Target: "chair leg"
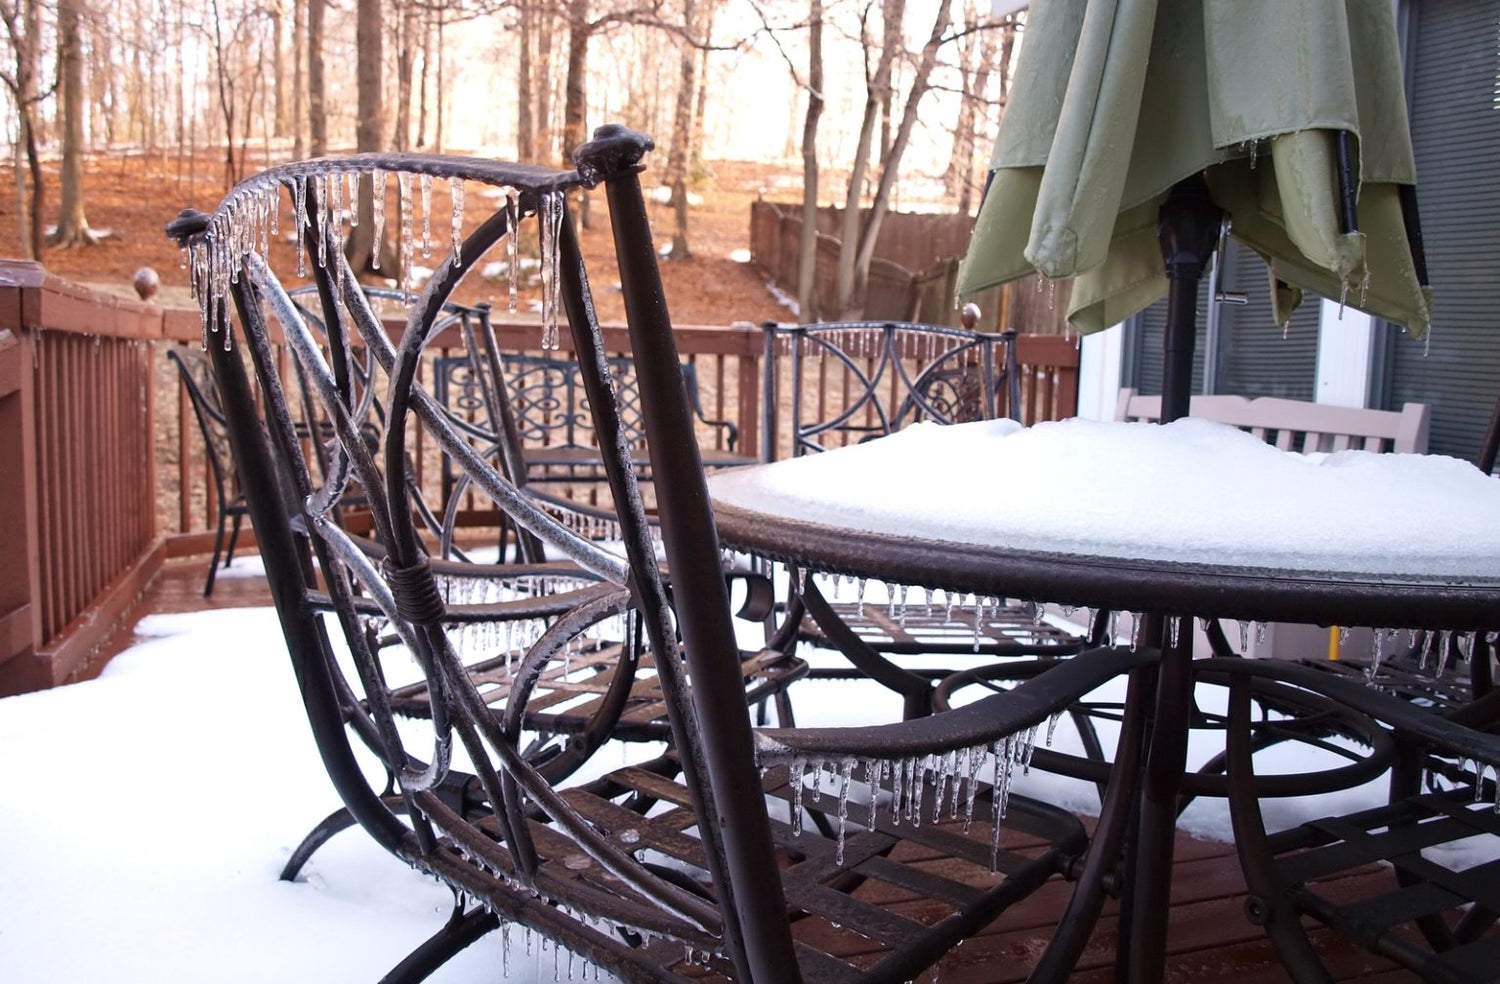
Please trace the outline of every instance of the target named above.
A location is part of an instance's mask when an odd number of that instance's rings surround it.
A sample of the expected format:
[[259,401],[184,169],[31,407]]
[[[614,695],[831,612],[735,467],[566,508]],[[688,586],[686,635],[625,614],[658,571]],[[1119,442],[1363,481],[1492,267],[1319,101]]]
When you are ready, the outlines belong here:
[[419,984],[458,953],[498,927],[498,917],[480,907],[466,913],[456,906],[454,912],[447,923],[432,936],[421,944],[382,978],[380,984]]
[[284,881],[294,881],[302,868],[315,852],[336,834],[354,825],[356,821],[346,808],[341,808],[328,816],[309,832],[294,850],[285,865],[279,877]]
[[1240,673],[1231,677],[1229,692],[1229,723],[1226,738],[1230,787],[1230,811],[1236,845],[1248,890],[1245,908],[1251,922],[1262,927],[1292,979],[1303,984],[1331,984],[1332,978],[1313,948],[1303,928],[1298,913],[1286,902],[1282,886],[1276,876],[1254,783],[1251,708],[1251,681]]
[[203,595],[207,597],[211,596],[217,572],[219,559],[223,550],[225,535],[226,514],[220,510],[213,554],[209,567]]
[[224,565],[226,569],[231,566],[238,538],[240,534],[243,517],[242,513],[236,513],[234,517],[232,529],[225,556]]

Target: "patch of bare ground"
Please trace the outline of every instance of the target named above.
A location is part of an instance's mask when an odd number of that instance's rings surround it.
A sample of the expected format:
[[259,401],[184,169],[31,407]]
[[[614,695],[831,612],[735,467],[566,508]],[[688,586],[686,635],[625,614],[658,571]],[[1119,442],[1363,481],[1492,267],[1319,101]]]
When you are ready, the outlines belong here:
[[[97,246],[44,252],[42,263],[55,275],[129,297],[134,272],[144,265],[157,269],[162,283],[159,304],[188,307],[187,272],[180,269],[178,249],[164,235],[165,226],[184,206],[210,210],[225,193],[221,163],[207,157],[180,163],[175,156],[122,151],[91,155],[85,165],[85,204],[91,227],[108,233]],[[785,183],[785,171],[774,166],[734,162],[711,162],[697,188],[689,222],[690,258],[662,262],[662,273],[672,317],[677,323],[714,325],[789,317],[766,288],[761,273],[749,264],[730,258],[732,253],[749,250],[749,207],[761,188]],[[590,210],[590,227],[581,230],[580,242],[592,275],[596,306],[603,321],[623,320],[611,235],[602,197],[596,194]],[[0,256],[21,255],[16,194],[0,194]],[[472,275],[462,284],[456,298],[463,301],[491,300],[504,312],[509,282]],[[290,203],[283,199],[282,241],[273,245],[273,267],[287,277],[296,268],[290,239]],[[670,245],[676,217],[670,206],[653,201],[649,208],[658,248]],[[44,165],[47,221],[53,221],[59,196],[56,161]],[[478,194],[466,198],[466,221],[470,229],[487,216],[487,201]],[[521,286],[519,314],[526,318],[539,304],[539,285],[528,283]],[[435,191],[434,213],[444,216],[441,227],[446,230],[447,201],[440,182]],[[0,178],[8,192],[15,187],[13,170],[0,166]],[[649,169],[643,177],[650,191],[654,174]]]

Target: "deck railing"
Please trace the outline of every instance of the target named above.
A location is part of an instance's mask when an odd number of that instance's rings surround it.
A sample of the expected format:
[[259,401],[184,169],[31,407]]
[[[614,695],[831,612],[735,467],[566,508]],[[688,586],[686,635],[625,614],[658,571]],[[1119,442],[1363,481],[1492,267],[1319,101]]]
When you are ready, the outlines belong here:
[[[172,345],[200,345],[197,312],[159,307],[89,291],[48,275],[36,264],[0,260],[0,499],[9,505],[0,536],[0,694],[44,688],[86,675],[115,626],[129,614],[168,556],[210,551],[215,507],[205,451],[190,405],[164,352]],[[682,356],[695,364],[706,416],[737,423],[740,449],[752,454],[761,446],[762,331],[743,323],[729,327],[678,326],[677,339]],[[1078,351],[1073,343],[1056,337],[1022,335],[1019,348],[1027,422],[1069,416],[1076,408]],[[535,323],[496,321],[496,335],[504,349],[539,353],[539,328]],[[439,483],[436,449],[415,448],[423,488]],[[629,353],[623,326],[606,326],[604,339],[612,352]],[[433,340],[436,356],[461,345],[456,329]]]

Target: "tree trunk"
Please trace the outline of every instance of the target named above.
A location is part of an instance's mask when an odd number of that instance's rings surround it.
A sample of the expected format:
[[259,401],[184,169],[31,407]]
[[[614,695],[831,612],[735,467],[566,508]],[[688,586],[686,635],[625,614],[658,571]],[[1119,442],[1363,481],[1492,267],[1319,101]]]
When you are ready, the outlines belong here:
[[587,62],[588,48],[593,28],[588,18],[588,0],[567,0],[569,48],[565,84],[565,97],[562,146],[559,151],[563,167],[571,166],[571,152],[586,140]]
[[225,171],[224,182],[226,187],[235,185],[239,179],[240,165],[235,156],[236,110],[236,99],[234,91],[234,80],[230,75],[223,36],[223,19],[216,0],[211,1],[210,11],[213,21],[212,35],[215,55],[216,87],[221,114],[225,127]]
[[532,75],[533,21],[536,16],[531,3],[524,3],[519,7],[518,22],[517,109],[517,158],[521,161],[534,161],[540,159],[537,153],[531,94],[533,90]]
[[287,131],[289,114],[286,93],[283,37],[284,33],[284,14],[280,0],[272,0],[267,11],[271,27],[272,61],[273,65],[271,83],[273,87],[273,136],[283,137]]
[[553,41],[556,36],[557,9],[550,3],[539,4],[536,43],[536,61],[534,75],[533,97],[535,101],[535,156],[529,159],[537,162],[551,160],[556,152],[555,145],[556,137],[552,94],[554,90],[553,55]]
[[40,102],[40,72],[41,0],[23,0],[18,6],[0,7],[15,60],[14,74],[7,80],[16,107],[17,125],[13,167],[17,204],[18,236],[22,259],[41,260],[43,242],[44,188],[42,184],[37,135],[37,107]]
[[951,16],[951,0],[940,0],[930,36],[924,47],[888,157],[882,164],[882,172],[871,208],[871,213],[860,237],[854,288],[849,300],[841,305],[848,309],[842,317],[863,317],[863,303],[869,270],[878,236],[889,207],[889,201],[901,160],[914,127],[920,102],[931,86],[931,74]]
[[665,175],[670,187],[676,214],[675,230],[669,256],[670,260],[684,260],[691,256],[688,237],[687,173],[691,154],[692,116],[697,63],[697,53],[693,43],[697,38],[697,0],[682,0],[685,39],[680,41],[679,82],[674,111],[671,143]]
[[397,97],[396,118],[392,148],[397,151],[404,152],[410,149],[411,107],[418,11],[415,3],[409,1],[402,4],[397,59]]
[[[891,84],[891,67],[897,52],[896,47],[886,46],[880,52],[875,70],[867,82],[867,97],[846,196],[840,237],[841,241],[836,281],[836,292],[841,317],[857,311],[863,300],[855,298],[857,257],[860,239],[862,192],[869,168],[870,153],[880,112]],[[885,10],[888,17],[894,12],[898,19],[904,11],[903,0],[886,0]],[[867,28],[861,38],[867,49],[872,42]]]
[[306,41],[308,29],[307,0],[293,0],[293,81],[292,110],[293,158],[299,160],[305,157],[305,143],[307,102],[305,70],[307,62],[306,55]]
[[[356,149],[361,153],[382,151],[384,124],[382,100],[383,39],[382,0],[358,0],[356,28],[356,66],[358,122],[356,128]],[[372,259],[375,250],[380,248],[382,261],[391,255],[385,250],[385,243],[373,242],[373,213],[372,182],[361,182],[357,206],[359,221],[350,228],[346,251],[351,267],[358,273],[375,269]],[[382,268],[392,269],[393,263],[381,262]]]
[[810,0],[808,102],[802,137],[803,183],[802,222],[799,246],[798,288],[799,320],[806,325],[817,321],[820,315],[817,302],[817,235],[819,171],[816,146],[819,119],[824,106],[824,86],[822,44],[823,9],[821,0]]
[[59,222],[50,244],[62,248],[95,244],[97,240],[90,230],[85,213],[83,191],[83,157],[84,73],[81,31],[81,0],[59,0],[57,25],[62,96],[62,151]]
[[320,157],[327,154],[327,115],[326,111],[323,60],[323,44],[324,22],[327,0],[307,0],[307,39],[309,147],[311,156]]
[[432,41],[433,29],[430,15],[425,12],[422,21],[422,61],[420,77],[419,109],[416,141],[415,145],[419,150],[427,145],[429,72],[432,58]]
[[440,6],[436,12],[436,31],[437,71],[435,93],[435,110],[436,122],[435,127],[434,150],[440,154],[443,149],[443,129],[446,94],[445,76],[446,72],[446,55],[444,33],[445,26],[443,10]]

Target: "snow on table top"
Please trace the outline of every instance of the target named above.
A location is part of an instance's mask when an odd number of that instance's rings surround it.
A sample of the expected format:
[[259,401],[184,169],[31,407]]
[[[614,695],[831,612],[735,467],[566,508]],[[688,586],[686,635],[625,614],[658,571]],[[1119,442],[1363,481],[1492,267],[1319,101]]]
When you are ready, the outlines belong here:
[[1346,451],[1318,456],[1283,452],[1234,427],[1192,418],[1165,424],[1068,420],[1024,427],[1007,420],[954,425],[918,424],[876,441],[762,466],[719,472],[709,480],[715,502],[809,522],[920,538],[1077,555],[1274,568],[1290,571],[1460,577],[1487,580],[1500,576],[1500,482],[1462,460],[1444,456]]

